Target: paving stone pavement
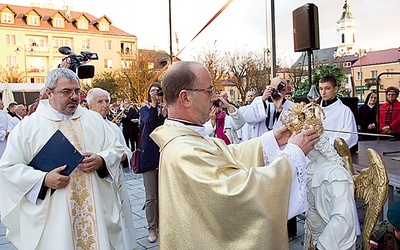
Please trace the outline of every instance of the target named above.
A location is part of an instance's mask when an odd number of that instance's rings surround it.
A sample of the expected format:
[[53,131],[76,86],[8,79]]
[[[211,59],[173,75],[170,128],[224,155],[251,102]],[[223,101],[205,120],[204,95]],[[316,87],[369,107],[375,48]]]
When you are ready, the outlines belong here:
[[[154,250],[158,249],[158,242],[152,243],[147,242],[147,222],[143,208],[145,200],[145,195],[143,183],[142,175],[134,174],[127,174],[125,175],[129,197],[131,203],[134,223],[137,240],[137,249],[150,249]],[[297,228],[298,232],[297,237],[293,238],[289,238],[290,242],[290,250],[301,250],[304,233],[304,220],[303,216],[297,216]],[[0,250],[13,250],[17,249],[13,244],[9,242],[5,235],[5,230],[4,226],[0,223]],[[357,201],[357,205],[359,217],[360,221],[362,222],[365,212],[365,205],[361,202]],[[400,201],[400,195],[395,191],[394,199],[393,203],[394,202]],[[361,239],[357,239],[357,249],[361,249],[360,244]]]

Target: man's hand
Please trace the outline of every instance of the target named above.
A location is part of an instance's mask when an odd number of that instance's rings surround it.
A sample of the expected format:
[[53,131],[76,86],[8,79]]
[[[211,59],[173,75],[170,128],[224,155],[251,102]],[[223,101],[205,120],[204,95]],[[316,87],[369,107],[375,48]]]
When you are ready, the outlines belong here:
[[212,106],[211,109],[210,116],[210,120],[212,127],[214,127],[216,123],[216,112],[218,108],[214,106]]
[[281,146],[287,144],[289,139],[290,138],[292,134],[289,129],[285,126],[281,126],[273,130],[274,136],[278,144],[278,146]]
[[268,100],[271,96],[272,90],[273,88],[270,86],[269,85],[263,93],[262,98],[262,99],[264,102]]
[[127,156],[124,152],[121,159],[121,162],[125,160],[127,157]]
[[234,113],[236,110],[234,106],[226,101],[224,98],[219,97],[219,101],[220,101],[221,108],[226,108],[230,114]]
[[283,105],[282,107],[283,103],[284,95],[282,93],[278,93],[280,97],[276,99],[274,99],[271,97],[272,100],[274,104],[277,111],[281,112],[283,109]]
[[70,177],[62,175],[59,173],[65,169],[66,169],[66,165],[64,165],[54,169],[46,174],[44,181],[44,185],[49,188],[53,189],[57,189],[64,188],[69,182]]
[[93,172],[97,170],[103,165],[103,161],[101,157],[99,155],[92,153],[85,153],[83,154],[84,158],[82,161],[78,166],[79,170],[83,171],[81,172],[89,173]]
[[287,141],[290,143],[297,145],[304,153],[306,155],[312,150],[314,146],[318,141],[320,137],[316,129],[307,129],[297,134],[293,134],[292,137]]

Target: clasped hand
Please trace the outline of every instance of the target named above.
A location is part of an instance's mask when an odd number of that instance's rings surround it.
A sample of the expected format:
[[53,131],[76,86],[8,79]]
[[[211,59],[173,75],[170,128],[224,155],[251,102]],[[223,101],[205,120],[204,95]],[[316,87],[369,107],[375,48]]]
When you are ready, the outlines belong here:
[[[57,189],[64,188],[68,183],[71,177],[60,174],[60,172],[66,169],[66,165],[64,165],[54,169],[46,174],[45,178],[44,185],[52,189]],[[85,153],[83,154],[84,158],[80,164],[77,167],[79,170],[85,173],[89,173],[93,172],[97,170],[103,165],[103,161],[101,157],[99,155],[92,153]]]

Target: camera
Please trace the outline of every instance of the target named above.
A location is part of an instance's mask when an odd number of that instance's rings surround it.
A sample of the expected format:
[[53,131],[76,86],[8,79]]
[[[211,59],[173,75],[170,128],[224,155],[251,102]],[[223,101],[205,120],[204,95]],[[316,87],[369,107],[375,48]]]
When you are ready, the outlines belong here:
[[159,96],[163,96],[164,94],[162,88],[159,88],[157,91],[157,95]]
[[81,54],[77,54],[71,51],[71,47],[63,46],[58,49],[60,53],[64,55],[69,55],[63,59],[63,61],[69,58],[70,60],[69,65],[70,63],[69,69],[75,72],[81,80],[82,79],[93,78],[95,71],[95,69],[93,65],[89,65],[83,64],[88,62],[91,60],[98,60],[98,56],[97,53],[93,53],[89,51],[81,51]]
[[273,100],[279,99],[280,96],[279,93],[285,86],[285,83],[281,82],[280,82],[277,87],[276,89],[273,89],[271,95],[272,99],[275,99]]
[[220,106],[220,100],[217,100],[213,102],[213,106],[218,107]]

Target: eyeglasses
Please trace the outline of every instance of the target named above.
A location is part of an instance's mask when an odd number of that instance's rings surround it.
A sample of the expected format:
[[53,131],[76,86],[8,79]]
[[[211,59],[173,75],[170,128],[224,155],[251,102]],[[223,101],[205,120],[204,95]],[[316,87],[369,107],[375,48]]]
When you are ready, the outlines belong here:
[[207,92],[209,94],[214,94],[216,93],[216,89],[215,91],[214,87],[206,89],[186,89],[184,90],[193,91],[200,91]]
[[396,96],[398,94],[392,93],[387,93],[387,96]]
[[60,91],[50,90],[54,93],[58,93],[62,95],[64,97],[70,97],[74,95],[72,94],[78,95],[76,96],[80,96],[82,92],[81,91],[80,89],[70,90],[72,89],[64,89]]

